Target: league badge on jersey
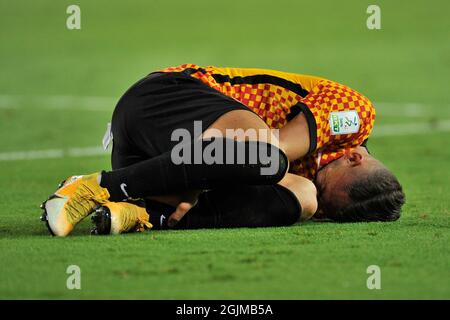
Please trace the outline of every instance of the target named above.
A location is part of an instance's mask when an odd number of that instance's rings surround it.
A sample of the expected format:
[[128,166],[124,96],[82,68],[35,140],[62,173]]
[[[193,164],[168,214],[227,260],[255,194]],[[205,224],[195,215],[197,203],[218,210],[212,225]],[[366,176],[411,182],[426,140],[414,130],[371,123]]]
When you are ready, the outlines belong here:
[[331,135],[337,135],[357,133],[360,127],[360,120],[358,114],[354,109],[350,111],[332,112],[330,114],[329,123]]

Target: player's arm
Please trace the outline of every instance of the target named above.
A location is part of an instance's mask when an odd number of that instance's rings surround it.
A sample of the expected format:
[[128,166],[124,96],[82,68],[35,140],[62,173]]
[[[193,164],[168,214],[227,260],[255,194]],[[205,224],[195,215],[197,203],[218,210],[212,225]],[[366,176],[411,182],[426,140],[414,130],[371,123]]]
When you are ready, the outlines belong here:
[[288,157],[289,161],[293,161],[301,158],[307,155],[309,149],[310,143],[310,137],[308,125],[306,118],[303,113],[301,113],[295,117],[282,128],[280,129],[279,133],[279,137],[280,149],[282,149]]

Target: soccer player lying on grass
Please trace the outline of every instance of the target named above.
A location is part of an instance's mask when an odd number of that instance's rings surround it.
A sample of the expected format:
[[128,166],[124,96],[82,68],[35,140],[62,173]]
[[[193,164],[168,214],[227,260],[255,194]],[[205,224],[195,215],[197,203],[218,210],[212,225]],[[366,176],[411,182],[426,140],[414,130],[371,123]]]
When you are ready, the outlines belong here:
[[[359,93],[343,85],[321,78],[269,70],[207,67],[203,68],[189,64],[152,73],[131,87],[118,102],[112,118],[113,149],[112,154],[112,170],[68,178],[43,205],[44,212],[43,219],[51,233],[58,236],[67,236],[77,223],[94,211],[95,234],[141,231],[147,228],[256,227],[289,225],[316,216],[337,221],[391,221],[399,218],[404,196],[401,185],[392,173],[368,153],[365,145],[374,124],[375,110],[370,101]],[[230,130],[258,130],[256,135],[229,134]],[[269,129],[279,129],[279,135],[274,131]]]

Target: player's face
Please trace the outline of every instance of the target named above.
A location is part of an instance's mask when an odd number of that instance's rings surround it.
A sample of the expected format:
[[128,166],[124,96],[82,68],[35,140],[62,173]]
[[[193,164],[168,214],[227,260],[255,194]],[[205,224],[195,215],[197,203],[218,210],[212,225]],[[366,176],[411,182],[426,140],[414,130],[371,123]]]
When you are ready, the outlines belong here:
[[316,186],[318,190],[318,194],[319,210],[323,216],[331,216],[335,207],[340,207],[349,201],[348,193],[348,189],[352,182],[359,177],[366,175],[375,168],[379,166],[379,162],[368,154],[367,150],[363,147],[359,147],[339,159],[334,161],[319,171],[316,181]]

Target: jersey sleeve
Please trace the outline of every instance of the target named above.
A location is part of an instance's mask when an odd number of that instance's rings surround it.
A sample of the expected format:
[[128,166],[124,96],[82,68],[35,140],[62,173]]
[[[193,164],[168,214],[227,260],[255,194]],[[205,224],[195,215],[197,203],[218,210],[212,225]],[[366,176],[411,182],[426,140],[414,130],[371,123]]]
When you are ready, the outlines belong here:
[[344,85],[328,80],[321,80],[310,92],[307,96],[300,100],[304,105],[303,111],[308,121],[311,145],[308,155],[296,161],[291,164],[291,172],[313,179],[316,175],[319,169],[331,162],[341,157],[353,149],[363,144],[368,138],[373,128],[376,113],[373,105],[368,98],[354,90]]
[[346,150],[359,146],[368,138],[372,130],[375,119],[375,109],[370,100],[358,92],[344,85],[328,80],[321,80],[302,101],[307,105],[315,120],[316,126],[310,133],[314,139],[311,148],[311,152],[316,151],[320,152],[324,155],[334,152],[342,153]]

